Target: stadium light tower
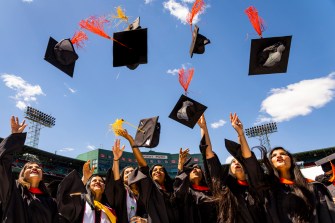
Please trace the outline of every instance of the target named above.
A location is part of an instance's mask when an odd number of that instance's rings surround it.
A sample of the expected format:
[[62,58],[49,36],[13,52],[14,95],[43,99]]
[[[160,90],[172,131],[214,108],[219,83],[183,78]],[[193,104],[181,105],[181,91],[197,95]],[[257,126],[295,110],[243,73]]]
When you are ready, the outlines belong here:
[[55,125],[55,118],[50,115],[48,115],[36,109],[29,106],[28,106],[25,111],[25,118],[29,120],[30,122],[29,126],[28,139],[27,145],[29,145],[35,148],[37,148],[39,141],[40,131],[42,127],[43,126],[51,128]]
[[270,142],[268,135],[274,132],[277,132],[277,126],[276,122],[272,122],[272,123],[263,124],[263,125],[256,126],[246,129],[245,130],[246,134],[249,138],[254,137],[259,137],[260,143],[263,146],[268,150],[270,150],[271,149]]

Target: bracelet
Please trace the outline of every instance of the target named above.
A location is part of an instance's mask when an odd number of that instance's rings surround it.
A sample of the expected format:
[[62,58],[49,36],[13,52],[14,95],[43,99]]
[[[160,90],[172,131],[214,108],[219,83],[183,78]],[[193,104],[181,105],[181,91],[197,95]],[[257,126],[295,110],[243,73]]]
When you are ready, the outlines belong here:
[[115,160],[116,159],[112,159],[115,161],[119,161],[119,159]]

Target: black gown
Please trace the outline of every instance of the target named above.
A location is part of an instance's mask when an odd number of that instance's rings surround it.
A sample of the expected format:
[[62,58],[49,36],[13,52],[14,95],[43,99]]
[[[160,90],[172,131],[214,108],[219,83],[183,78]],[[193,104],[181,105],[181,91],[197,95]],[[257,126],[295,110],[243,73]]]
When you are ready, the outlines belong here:
[[[226,146],[228,150],[244,167],[248,175],[248,180],[257,193],[259,198],[261,198],[265,208],[267,220],[268,222],[279,223],[291,223],[298,222],[296,219],[298,215],[301,219],[300,222],[317,223],[335,223],[335,205],[329,192],[325,186],[318,182],[311,182],[316,202],[316,209],[309,212],[305,203],[302,198],[301,198],[294,193],[293,186],[282,183],[273,179],[264,173],[260,164],[256,159],[254,154],[252,154],[253,159],[248,158],[246,159],[242,156],[239,144],[229,141],[233,146]],[[258,172],[254,170],[258,168]],[[273,182],[278,182],[277,185]]]
[[128,177],[128,181],[129,185],[136,183],[138,187],[140,196],[139,198],[145,206],[148,214],[148,223],[179,223],[179,213],[173,193],[173,191],[166,192],[159,188],[159,187],[152,179],[149,175],[149,166],[136,168]]
[[31,193],[28,189],[17,182],[13,177],[11,167],[13,159],[13,152],[20,152],[23,148],[26,136],[26,133],[16,133],[11,135],[2,141],[0,145],[0,201],[2,210],[1,211],[1,222],[12,223],[54,223],[58,222],[58,213],[56,203],[49,194],[41,194],[39,195]]
[[183,223],[216,223],[217,219],[216,218],[216,206],[210,197],[212,195],[210,191],[200,191],[195,189],[191,187],[191,184],[189,178],[189,174],[184,172],[180,172],[175,178],[174,187],[174,191],[177,201],[179,208],[180,206],[181,213],[180,213]]
[[[267,222],[264,208],[262,203],[258,199],[256,195],[251,189],[251,187],[239,184],[236,178],[231,175],[226,170],[226,172],[222,170],[221,163],[216,155],[212,158],[206,160],[209,169],[209,173],[212,179],[219,180],[222,187],[227,186],[231,192],[236,202],[237,208],[236,206],[235,223],[263,223]],[[254,166],[249,167],[254,169],[252,171],[259,171],[253,168]]]
[[[105,180],[111,182],[111,186],[106,188],[105,193],[112,197],[111,203],[110,205],[115,208],[116,213],[118,220],[118,222],[123,223],[128,223],[127,202],[127,192],[124,184],[121,179],[115,181],[113,173],[111,169],[109,169],[107,175],[108,179]],[[137,205],[136,216],[139,216],[143,218],[147,218],[147,214],[145,210],[144,204],[140,200],[136,199],[137,201]]]
[[[86,189],[77,171],[74,170],[68,174],[62,181],[58,186],[57,201],[58,208],[60,216],[60,222],[65,223],[82,223],[84,215],[86,203],[87,199],[85,195],[87,194]],[[109,194],[105,193],[106,197],[100,202],[108,207],[111,202],[113,198]],[[99,218],[102,211],[95,210],[96,215],[96,221],[94,222],[99,222]],[[111,187],[111,182],[106,180],[111,178],[110,177],[106,177],[105,188]]]

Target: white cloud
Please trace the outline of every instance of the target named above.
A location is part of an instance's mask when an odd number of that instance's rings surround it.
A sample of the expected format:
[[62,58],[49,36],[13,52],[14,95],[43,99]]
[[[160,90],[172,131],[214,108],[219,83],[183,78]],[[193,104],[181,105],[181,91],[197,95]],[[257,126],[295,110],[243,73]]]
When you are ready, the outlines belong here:
[[211,127],[215,129],[221,127],[225,124],[226,124],[226,121],[221,119],[222,120],[220,120],[217,122],[211,123]]
[[[169,0],[165,2],[163,2],[163,7],[169,11],[171,15],[175,16],[177,19],[181,21],[181,23],[186,24],[187,24],[187,17],[190,10],[187,4],[192,3],[195,1],[193,0],[182,0],[182,2],[177,2],[177,0]],[[205,12],[204,11],[204,10],[198,14],[193,18],[193,22],[191,23],[196,24],[199,20],[199,15]],[[190,5],[190,8],[192,8],[192,5]]]
[[16,107],[17,107],[22,110],[26,108],[26,106],[30,105],[30,102],[36,102],[37,100],[36,96],[41,95],[45,95],[39,85],[32,85],[28,83],[20,77],[15,75],[9,74],[2,74],[0,77],[2,78],[6,86],[16,91],[16,92],[15,96],[11,97],[16,101]]
[[22,0],[22,2],[28,3],[32,3],[34,1],[32,0]]
[[146,0],[144,1],[146,5],[147,4],[148,4],[154,1],[155,0]]
[[64,148],[57,151],[62,152],[68,152],[73,151],[76,149],[72,148]]
[[262,102],[260,111],[268,115],[269,116],[263,115],[258,116],[258,123],[271,120],[272,121],[279,122],[288,121],[293,118],[299,116],[305,116],[311,113],[315,109],[320,108],[324,106],[332,100],[334,96],[335,86],[335,71],[327,76],[319,78],[307,80],[303,80],[297,83],[291,84],[283,88],[279,88],[271,89],[268,97]]
[[95,150],[97,148],[93,145],[89,145],[88,144],[87,149],[91,150]]
[[76,90],[72,88],[69,87],[68,90],[72,93],[76,93]]
[[234,157],[232,156],[230,156],[226,158],[225,163],[226,164],[231,164],[232,160],[233,162]]
[[168,69],[167,72],[168,74],[177,75],[179,71],[179,69]]

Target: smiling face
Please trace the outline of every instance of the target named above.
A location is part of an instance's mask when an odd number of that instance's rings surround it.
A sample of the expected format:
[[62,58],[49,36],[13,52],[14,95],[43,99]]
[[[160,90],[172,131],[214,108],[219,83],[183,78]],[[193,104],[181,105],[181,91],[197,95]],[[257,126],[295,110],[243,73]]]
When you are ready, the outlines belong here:
[[243,168],[239,162],[235,159],[233,159],[230,166],[230,170],[233,175],[239,180],[245,180],[245,173]]
[[153,169],[152,173],[152,177],[154,181],[158,183],[160,185],[164,185],[165,177],[164,167],[162,166],[155,166]]
[[194,184],[199,185],[199,184],[202,179],[202,170],[198,167],[194,167],[190,174],[189,178],[191,183]]
[[273,150],[270,156],[271,160],[272,163],[276,170],[277,169],[279,171],[288,171],[291,167],[291,159],[287,152],[285,150],[281,149],[275,149],[277,150]]
[[40,182],[42,179],[43,175],[41,167],[36,163],[28,163],[24,166],[23,173],[23,177],[25,181],[31,183],[36,182]]
[[130,174],[131,173],[135,170],[134,169],[133,167],[129,167],[125,169],[123,173],[123,180],[124,184],[128,185],[128,177]]
[[96,194],[97,193],[103,193],[105,189],[105,184],[103,180],[100,176],[96,176],[92,177],[92,178],[90,182],[90,190]]

